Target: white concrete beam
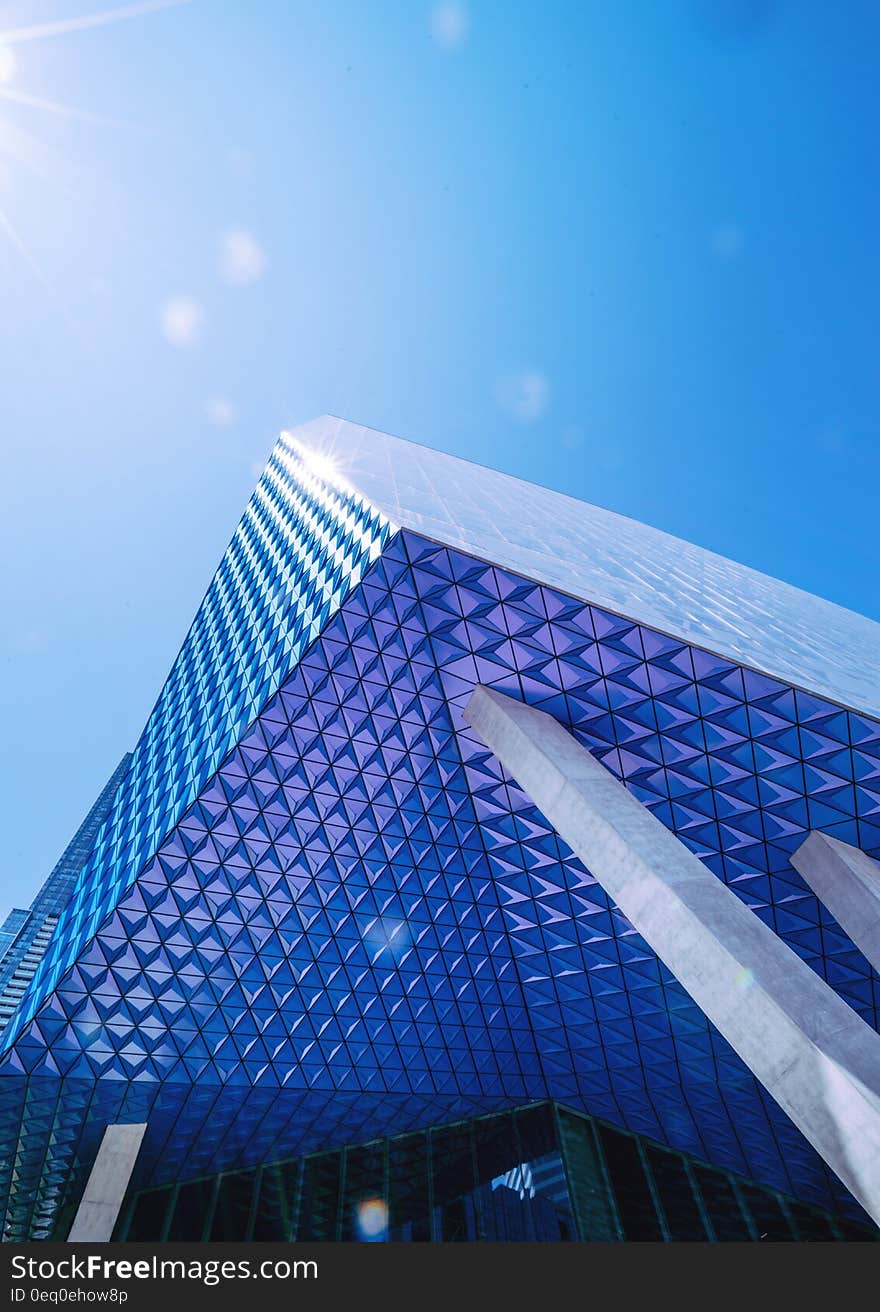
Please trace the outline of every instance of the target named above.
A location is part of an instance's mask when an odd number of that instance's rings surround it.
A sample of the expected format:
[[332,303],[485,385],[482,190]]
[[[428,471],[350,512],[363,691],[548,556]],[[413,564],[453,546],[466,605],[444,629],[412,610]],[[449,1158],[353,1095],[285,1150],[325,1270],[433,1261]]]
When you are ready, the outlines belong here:
[[112,1124],[107,1126],[68,1237],[68,1242],[110,1242],[146,1128],[146,1124]]
[[693,854],[554,718],[528,705],[479,686],[468,701],[464,717],[797,1126],[873,1218],[880,1224],[880,1036]]
[[880,864],[869,857],[859,849],[818,831],[812,831],[791,858],[791,863],[875,969],[880,970]]

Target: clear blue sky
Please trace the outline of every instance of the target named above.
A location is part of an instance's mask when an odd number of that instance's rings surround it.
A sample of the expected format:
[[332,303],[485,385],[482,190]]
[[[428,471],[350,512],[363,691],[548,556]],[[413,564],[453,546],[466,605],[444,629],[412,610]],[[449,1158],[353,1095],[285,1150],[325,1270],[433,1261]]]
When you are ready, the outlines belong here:
[[[1,905],[28,903],[123,751],[135,741],[278,429],[329,410],[608,505],[880,619],[878,521],[880,333],[880,197],[876,169],[880,8],[869,0],[543,0],[481,0],[437,5],[428,0],[199,0],[121,21],[0,45],[0,430],[3,447],[0,534]],[[86,16],[114,0],[0,1],[0,33]],[[86,116],[57,113],[34,101],[62,103]]]

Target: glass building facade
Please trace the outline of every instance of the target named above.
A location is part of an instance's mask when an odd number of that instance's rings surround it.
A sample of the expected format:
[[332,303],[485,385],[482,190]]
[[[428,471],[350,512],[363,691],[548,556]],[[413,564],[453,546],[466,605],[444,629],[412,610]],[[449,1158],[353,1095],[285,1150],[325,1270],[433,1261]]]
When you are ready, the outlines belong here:
[[[107,1123],[147,1122],[131,1193],[171,1228],[180,1197],[210,1199],[219,1227],[259,1222],[263,1184],[308,1224],[350,1238],[346,1182],[360,1180],[393,1231],[405,1209],[391,1164],[399,1130],[410,1134],[414,1168],[435,1201],[409,1218],[421,1238],[443,1238],[445,1197],[468,1238],[503,1224],[486,1198],[511,1209],[504,1226],[552,1225],[540,1154],[504,1146],[506,1166],[461,1188],[432,1145],[463,1133],[475,1153],[477,1130],[521,1124],[509,1109],[546,1102],[565,1170],[570,1239],[589,1237],[571,1195],[575,1159],[558,1136],[567,1117],[585,1125],[610,1178],[604,1200],[620,1238],[648,1196],[658,1239],[697,1214],[708,1238],[732,1238],[720,1222],[727,1180],[752,1238],[759,1198],[774,1198],[792,1236],[803,1237],[794,1210],[825,1219],[835,1235],[866,1220],[855,1201],[591,875],[468,727],[462,709],[478,683],[548,710],[876,1032],[880,999],[878,974],[793,869],[790,856],[813,829],[880,856],[880,718],[866,674],[877,660],[877,625],[619,517],[379,434],[328,421],[280,438],[123,775],[45,952],[3,1035],[0,1053],[0,1132],[15,1148],[0,1165],[5,1237],[50,1237],[76,1204]],[[642,1204],[623,1202],[613,1181],[628,1157],[643,1173]],[[681,1218],[669,1203],[685,1172]],[[319,1222],[336,1187],[334,1221]]]

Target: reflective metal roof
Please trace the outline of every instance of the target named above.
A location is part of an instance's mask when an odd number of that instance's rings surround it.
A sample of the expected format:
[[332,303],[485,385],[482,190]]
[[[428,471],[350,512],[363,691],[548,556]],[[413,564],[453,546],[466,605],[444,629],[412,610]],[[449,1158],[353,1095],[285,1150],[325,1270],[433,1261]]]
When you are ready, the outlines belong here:
[[880,623],[642,523],[561,493],[329,415],[294,429],[285,439],[315,452],[320,464],[325,461],[393,523],[638,621],[869,714],[880,714]]

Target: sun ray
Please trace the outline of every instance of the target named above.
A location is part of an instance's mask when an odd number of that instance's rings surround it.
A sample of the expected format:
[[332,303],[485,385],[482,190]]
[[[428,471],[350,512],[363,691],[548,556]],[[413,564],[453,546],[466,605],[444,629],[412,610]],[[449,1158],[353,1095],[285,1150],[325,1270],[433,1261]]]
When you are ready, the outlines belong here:
[[119,126],[118,121],[61,103],[33,96],[23,92],[0,86],[0,99],[31,108],[52,113],[59,116],[104,126]]
[[0,117],[0,157],[5,157],[24,169],[43,182],[51,182],[56,185],[52,172],[55,161],[52,151],[38,137],[12,123],[8,117]]
[[[16,59],[12,48],[17,45],[99,28],[112,24],[188,5],[192,0],[137,0],[135,2],[66,19],[9,28],[0,32],[0,100],[35,110],[95,124],[119,126],[115,121],[69,105],[33,95],[8,85],[16,73]],[[46,176],[46,171],[40,167],[39,156],[46,153],[43,144],[3,117],[0,121],[0,154],[26,167],[40,177]],[[0,231],[56,305],[64,318],[70,323],[70,314],[33,254],[5,211],[0,208]]]
[[57,293],[37,261],[4,211],[0,208],[0,227],[34,276],[53,300],[58,303]]
[[167,9],[189,4],[192,0],[139,0],[139,2],[108,10],[99,11],[91,14],[24,27],[14,28],[0,32],[0,46],[12,46],[18,44],[101,27]]

